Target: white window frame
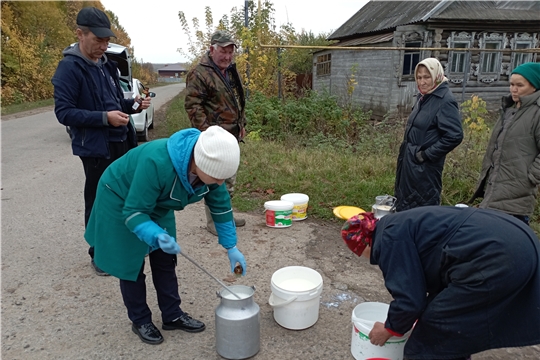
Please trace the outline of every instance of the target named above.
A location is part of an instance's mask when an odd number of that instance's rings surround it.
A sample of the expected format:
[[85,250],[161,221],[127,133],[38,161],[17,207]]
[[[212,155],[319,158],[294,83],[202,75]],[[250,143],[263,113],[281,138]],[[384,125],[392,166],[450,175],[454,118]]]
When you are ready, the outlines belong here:
[[[515,33],[511,40],[511,49],[529,48],[533,48],[535,41],[535,36],[528,33]],[[533,61],[533,53],[522,53],[512,52],[511,56],[511,60],[510,69],[509,73],[518,66],[524,63]],[[524,46],[525,47],[519,47]]]
[[[479,48],[485,50],[480,53],[477,76],[479,81],[486,83],[491,83],[495,81],[498,81],[503,70],[502,57],[502,53],[499,51],[494,52],[488,50],[493,49],[504,49],[506,45],[506,34],[494,33],[482,33],[479,39]],[[492,48],[493,44],[497,46]]]
[[[445,68],[445,73],[450,82],[457,84],[459,84],[463,82],[465,75],[468,81],[470,77],[472,64],[470,59],[467,55],[467,51],[449,51],[448,58]],[[474,38],[475,32],[470,33],[466,32],[455,33],[457,32],[451,32],[451,34],[447,39],[447,44],[448,48],[460,48],[456,45],[464,45],[464,48],[470,49]],[[463,63],[463,71],[457,72],[452,70],[456,70],[456,59],[460,59]],[[468,63],[465,62],[469,59]]]
[[[512,69],[524,63],[529,62],[531,61],[532,57],[532,53],[523,53],[513,52],[512,55]],[[513,49],[530,49],[532,45],[530,42],[525,42],[519,41],[521,42],[516,42],[515,47],[514,45]]]
[[[467,69],[465,63],[467,52],[463,51],[464,52],[456,51],[452,51],[450,56],[451,58],[450,64],[449,73],[456,74],[464,74]],[[470,42],[464,41],[457,41],[453,43],[452,48],[461,48],[468,49],[470,46]],[[457,69],[458,65],[461,69]]]
[[485,74],[496,74],[501,72],[501,68],[502,64],[500,60],[501,56],[501,52],[492,52],[488,50],[497,50],[501,49],[502,41],[486,41],[481,48],[486,50],[482,51],[480,55],[480,73]]

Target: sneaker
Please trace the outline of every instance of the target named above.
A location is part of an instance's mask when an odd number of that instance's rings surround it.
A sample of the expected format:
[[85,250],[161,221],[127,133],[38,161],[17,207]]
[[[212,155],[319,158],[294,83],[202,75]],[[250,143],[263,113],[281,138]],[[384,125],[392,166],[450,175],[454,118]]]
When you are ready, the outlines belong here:
[[95,264],[95,263],[93,258],[91,261],[91,264],[95,271],[98,276],[109,276],[111,275],[107,273],[102,270]]
[[164,340],[163,336],[154,324],[150,322],[151,323],[144,324],[140,326],[136,326],[135,324],[132,324],[132,331],[139,336],[140,339],[145,343],[155,345],[162,343]]
[[188,332],[196,333],[197,332],[201,332],[205,330],[205,325],[203,322],[196,320],[192,318],[186,313],[185,313],[175,320],[171,322],[167,322],[163,323],[162,328],[164,330],[182,330]]

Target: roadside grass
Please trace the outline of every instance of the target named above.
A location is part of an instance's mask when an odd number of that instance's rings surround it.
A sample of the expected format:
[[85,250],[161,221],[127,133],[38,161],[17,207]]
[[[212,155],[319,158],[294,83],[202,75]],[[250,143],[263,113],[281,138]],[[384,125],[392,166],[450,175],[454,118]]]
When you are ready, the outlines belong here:
[[45,99],[47,100],[42,100],[34,102],[27,103],[15,104],[4,106],[1,107],[1,116],[9,115],[20,112],[32,110],[44,107],[53,106],[55,101],[52,99]]
[[[15,113],[32,110],[44,107],[54,106],[54,99],[52,98],[50,99],[41,100],[34,102],[23,103],[17,104],[12,104],[4,106],[1,106],[0,116],[10,115]],[[163,82],[159,82],[159,83],[148,85],[149,88],[152,88],[169,85],[172,83]]]
[[[266,139],[261,126],[256,131],[248,123],[248,135],[241,147],[241,162],[237,176],[233,206],[239,211],[251,211],[264,213],[264,201],[279,200],[282,194],[297,192],[310,196],[308,212],[309,217],[338,222],[343,222],[335,218],[332,211],[334,207],[341,205],[357,206],[367,211],[371,210],[376,195],[393,194],[397,155],[406,119],[393,122],[388,121],[376,122],[368,121],[358,124],[357,135],[353,144],[343,145],[348,142],[343,137],[332,138],[332,134],[304,136],[289,133],[279,134],[280,141]],[[442,205],[450,205],[468,202],[475,188],[490,131],[479,133],[466,127],[464,142],[448,155],[443,174]],[[181,129],[190,127],[190,123],[184,108],[184,91],[169,103],[164,124],[159,125],[160,132],[155,137],[166,137]],[[540,235],[540,214],[537,207],[531,223],[533,229]],[[280,113],[279,109],[272,109],[274,105],[264,104],[268,111]],[[295,100],[287,100],[289,108]]]

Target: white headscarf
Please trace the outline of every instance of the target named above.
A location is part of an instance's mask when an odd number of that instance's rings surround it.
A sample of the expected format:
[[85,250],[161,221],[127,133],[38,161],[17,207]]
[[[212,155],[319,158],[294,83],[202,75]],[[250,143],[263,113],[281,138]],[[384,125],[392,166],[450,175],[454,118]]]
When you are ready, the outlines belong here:
[[[423,66],[427,68],[427,69],[430,74],[433,81],[433,87],[427,92],[423,95],[432,93],[439,85],[448,80],[444,75],[444,70],[440,62],[435,58],[426,58],[420,62],[416,65],[414,74],[416,79],[417,74],[419,66]],[[419,90],[421,93],[420,89]]]

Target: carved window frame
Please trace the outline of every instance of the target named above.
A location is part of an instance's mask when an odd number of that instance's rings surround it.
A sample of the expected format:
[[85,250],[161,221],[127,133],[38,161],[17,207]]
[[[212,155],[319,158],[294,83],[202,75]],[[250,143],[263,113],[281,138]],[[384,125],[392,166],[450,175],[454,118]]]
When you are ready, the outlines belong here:
[[[409,78],[414,79],[414,71],[417,65],[422,59],[422,50],[404,50],[403,56],[402,77],[405,80],[409,80]],[[422,48],[422,40],[416,40],[414,41],[409,41],[405,42],[404,47]],[[406,58],[408,57],[410,58],[409,65],[409,69],[406,69],[411,72],[405,73]]]
[[[477,77],[478,81],[486,83],[494,82],[499,80],[503,68],[502,59],[502,52],[490,52],[487,47],[490,46],[496,45],[496,49],[504,49],[507,44],[506,34],[502,33],[482,33],[479,39],[479,48],[487,50],[481,52],[479,62]],[[485,63],[490,63],[494,65],[487,67]]]
[[[510,42],[512,49],[527,48],[533,48],[536,41],[535,34],[532,35],[528,33],[515,33]],[[511,63],[509,68],[508,75],[510,75],[511,71],[520,65],[524,63],[533,61],[533,53],[523,53],[511,52]],[[521,46],[526,45],[526,48]]]
[[[402,81],[415,81],[414,72],[417,63],[421,61],[425,57],[424,51],[418,50],[414,50],[408,51],[403,49],[400,53],[400,63],[399,76]],[[426,36],[430,32],[415,30],[402,33],[397,44],[396,45],[400,47],[422,47],[426,44],[427,40]],[[410,56],[413,62],[414,54],[418,54],[418,61],[412,67],[412,72],[409,74],[404,74],[405,58],[406,56]]]
[[[471,72],[471,64],[469,59],[469,64],[465,63],[463,71],[460,72],[452,71],[455,61],[454,55],[460,58],[464,63],[467,58],[467,52],[463,51],[449,51],[448,58],[445,69],[446,76],[450,82],[458,84],[463,82],[465,75],[469,80]],[[448,48],[456,48],[455,44],[465,44],[464,48],[470,49],[472,46],[474,38],[474,33],[464,32],[460,32],[458,33],[454,31],[450,35],[447,40],[447,44]]]

